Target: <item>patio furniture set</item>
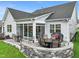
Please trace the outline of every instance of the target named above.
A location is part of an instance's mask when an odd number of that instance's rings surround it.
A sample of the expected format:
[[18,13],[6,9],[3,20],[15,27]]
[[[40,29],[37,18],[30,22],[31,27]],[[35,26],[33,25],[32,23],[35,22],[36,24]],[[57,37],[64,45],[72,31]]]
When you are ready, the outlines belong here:
[[47,35],[42,36],[44,37],[39,39],[38,38],[38,42],[40,45],[41,46],[49,48],[55,48],[60,47],[62,42],[63,42],[63,34],[59,33],[55,33],[51,35],[51,39],[50,37],[49,39]]
[[[53,33],[49,39],[47,35],[44,35],[41,39],[39,36],[38,42],[40,46],[48,48],[55,48],[63,46],[61,44],[63,41],[63,34],[59,33]],[[22,36],[18,35],[17,36],[14,34],[13,33],[12,38],[17,42],[21,42],[22,40]],[[7,35],[7,37],[8,37],[8,36]],[[33,39],[32,38],[32,40],[33,40]],[[30,41],[30,40],[29,39],[29,41]],[[34,42],[33,41],[33,43],[34,43]]]

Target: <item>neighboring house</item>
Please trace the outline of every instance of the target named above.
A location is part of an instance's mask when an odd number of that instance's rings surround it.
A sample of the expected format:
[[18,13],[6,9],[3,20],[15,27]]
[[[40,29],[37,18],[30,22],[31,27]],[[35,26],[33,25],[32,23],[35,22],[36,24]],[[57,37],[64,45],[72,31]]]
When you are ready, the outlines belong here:
[[3,33],[3,22],[4,21],[0,20],[0,33]]
[[77,20],[77,13],[76,6],[76,2],[70,2],[68,3],[67,3],[60,5],[55,6],[41,9],[35,11],[31,13],[21,11],[10,8],[7,8],[5,12],[5,14],[3,18],[4,22],[4,34],[6,35],[10,35],[12,37],[13,34],[17,35],[18,34],[22,36],[23,38],[28,37],[32,38],[33,39],[35,40],[33,41],[37,41],[38,38],[43,36],[44,34],[48,35],[49,39],[50,38],[52,33],[57,32],[61,32],[64,36],[64,40],[66,41],[70,41],[70,40],[74,35],[76,31],[75,28],[76,30]]

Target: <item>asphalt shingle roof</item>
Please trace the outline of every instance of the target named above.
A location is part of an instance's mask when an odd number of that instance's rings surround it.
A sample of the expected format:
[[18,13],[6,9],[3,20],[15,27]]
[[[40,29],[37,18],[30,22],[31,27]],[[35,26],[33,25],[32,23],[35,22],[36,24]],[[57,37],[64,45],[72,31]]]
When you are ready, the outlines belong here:
[[8,8],[8,9],[14,18],[14,19],[18,19],[31,18],[32,16],[32,14],[27,12],[17,10],[10,8]]
[[74,7],[76,2],[71,2],[67,3],[60,5],[50,7],[38,10],[35,11],[34,14],[39,14],[43,13],[47,11],[48,12],[54,12],[54,13],[50,15],[47,19],[52,19],[65,18],[71,18]]
[[52,19],[65,18],[71,18],[74,7],[76,2],[70,2],[68,3],[67,3],[60,5],[50,7],[37,10],[31,13],[21,11],[10,8],[8,8],[10,12],[14,18],[15,19],[22,19],[35,17],[45,14],[50,13],[54,13],[50,15],[49,16],[47,19],[48,21],[48,19]]

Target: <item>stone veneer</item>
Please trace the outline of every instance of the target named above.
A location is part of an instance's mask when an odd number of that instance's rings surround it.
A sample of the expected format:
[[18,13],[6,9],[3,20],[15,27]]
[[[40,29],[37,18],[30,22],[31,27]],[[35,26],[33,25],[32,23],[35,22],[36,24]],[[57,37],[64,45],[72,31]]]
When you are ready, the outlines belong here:
[[[69,56],[69,58],[73,56],[73,43],[71,42],[67,42],[65,46],[57,48],[46,48],[42,47],[37,43],[27,42],[25,41],[21,43],[21,46],[22,44],[21,49],[25,51],[22,51],[27,54],[29,58],[55,58],[53,57],[58,58],[68,58]],[[67,45],[67,43],[68,43],[68,44]]]

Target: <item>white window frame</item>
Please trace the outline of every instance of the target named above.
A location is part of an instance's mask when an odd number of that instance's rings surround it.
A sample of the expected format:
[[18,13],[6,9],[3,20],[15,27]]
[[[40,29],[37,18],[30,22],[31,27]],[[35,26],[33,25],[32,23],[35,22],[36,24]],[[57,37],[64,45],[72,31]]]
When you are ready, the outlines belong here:
[[[60,29],[59,27],[60,31],[61,34],[61,24],[54,24],[50,24],[50,26],[52,25],[53,26],[54,25],[54,31],[52,32],[57,32],[55,31],[59,28],[56,27],[56,25],[60,25]],[[50,27],[50,32],[52,35],[51,30],[52,28]]]
[[12,25],[7,25],[7,32],[12,32]]

